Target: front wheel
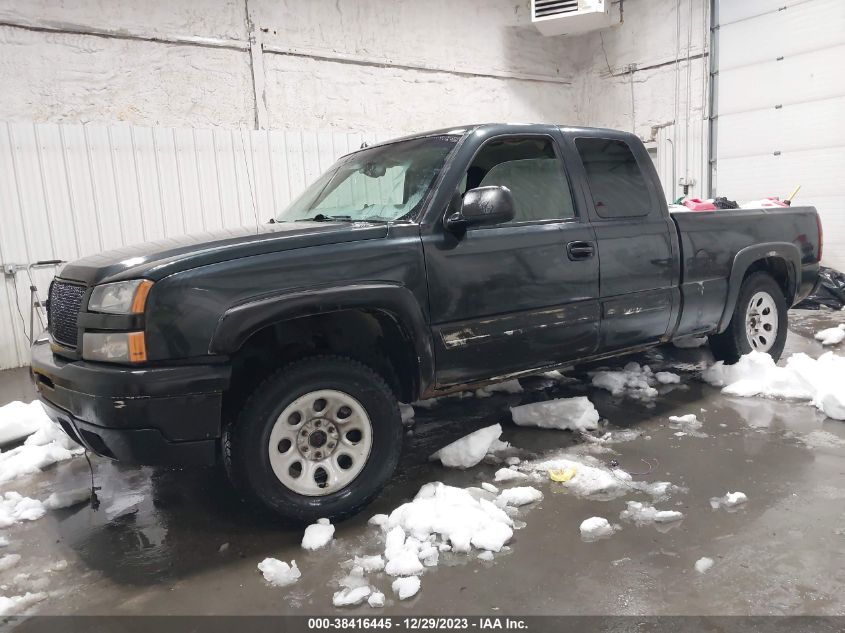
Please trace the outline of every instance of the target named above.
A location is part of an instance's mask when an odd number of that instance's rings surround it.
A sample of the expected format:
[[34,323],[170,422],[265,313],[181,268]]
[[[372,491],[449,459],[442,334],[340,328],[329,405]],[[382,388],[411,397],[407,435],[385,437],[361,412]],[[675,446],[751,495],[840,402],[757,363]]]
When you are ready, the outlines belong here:
[[339,518],[353,514],[373,499],[393,474],[401,452],[402,428],[397,401],[384,380],[367,367],[349,358],[334,356],[319,356],[294,362],[265,380],[250,396],[236,421],[225,429],[223,441],[224,463],[233,483],[244,496],[258,501],[280,516],[304,522],[323,517]]
[[777,362],[784,349],[788,328],[787,311],[788,307],[781,288],[769,274],[764,272],[754,272],[743,281],[740,292],[730,323],[724,332],[709,337],[710,347],[716,359],[724,361],[729,364],[737,362],[742,355],[755,351],[767,353]]

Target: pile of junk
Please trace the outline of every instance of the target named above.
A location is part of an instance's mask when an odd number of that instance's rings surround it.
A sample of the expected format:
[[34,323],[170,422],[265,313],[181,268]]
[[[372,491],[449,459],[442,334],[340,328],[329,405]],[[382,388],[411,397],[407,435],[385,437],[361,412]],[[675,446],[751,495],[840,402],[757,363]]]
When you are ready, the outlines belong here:
[[783,200],[775,196],[751,201],[740,204],[725,197],[718,197],[710,199],[693,198],[682,196],[669,205],[671,211],[709,211],[723,209],[753,209],[766,208],[789,207],[800,189],[800,184]]
[[[819,273],[819,282],[814,292],[794,307],[801,309],[817,310],[824,308],[839,310],[845,309],[845,273],[821,265]],[[669,205],[671,211],[708,211],[722,209],[748,209],[789,207],[800,189],[799,185],[786,198],[770,197],[751,201],[740,204],[725,197],[718,197],[711,199],[690,198],[682,196]]]

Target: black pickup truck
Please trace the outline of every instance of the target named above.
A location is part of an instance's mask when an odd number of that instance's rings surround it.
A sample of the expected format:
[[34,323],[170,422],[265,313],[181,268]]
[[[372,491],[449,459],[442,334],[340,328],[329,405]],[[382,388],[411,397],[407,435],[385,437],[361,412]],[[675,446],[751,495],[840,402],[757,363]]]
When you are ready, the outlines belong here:
[[398,404],[658,345],[680,338],[707,335],[715,356],[730,362],[754,349],[779,357],[787,332],[787,309],[810,293],[816,280],[823,242],[817,212],[811,207],[670,213],[651,160],[638,137],[618,131],[550,125],[490,124],[435,131],[367,147],[343,157],[267,225],[146,243],[82,259],[64,267],[49,291],[49,331],[32,346],[32,374],[47,410],[74,439],[98,455],[137,464],[208,465],[222,460],[238,490],[282,515],[302,520],[351,514],[373,499],[396,469],[403,436]]

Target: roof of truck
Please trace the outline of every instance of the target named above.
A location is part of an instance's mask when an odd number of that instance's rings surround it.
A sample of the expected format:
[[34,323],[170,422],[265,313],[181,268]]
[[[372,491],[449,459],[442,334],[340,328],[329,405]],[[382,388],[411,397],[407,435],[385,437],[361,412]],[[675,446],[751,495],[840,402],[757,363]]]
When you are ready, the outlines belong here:
[[[476,123],[426,131],[394,138],[362,146],[360,149],[385,145],[397,142],[419,138],[450,135],[461,136],[474,132],[489,135],[507,134],[517,132],[529,134],[548,134],[558,130],[578,133],[587,136],[610,136],[614,138],[629,137],[634,137],[633,133],[607,128],[588,127],[549,123]],[[354,150],[351,154],[361,150]]]

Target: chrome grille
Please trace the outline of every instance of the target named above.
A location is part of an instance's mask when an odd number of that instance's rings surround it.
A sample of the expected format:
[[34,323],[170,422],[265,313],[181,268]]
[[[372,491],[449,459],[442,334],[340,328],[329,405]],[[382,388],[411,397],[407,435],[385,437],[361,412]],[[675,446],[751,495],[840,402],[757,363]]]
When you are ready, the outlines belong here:
[[86,286],[55,280],[50,286],[48,316],[49,328],[54,340],[65,346],[73,348],[77,346],[78,333],[77,328],[77,321],[83,299],[86,292]]

